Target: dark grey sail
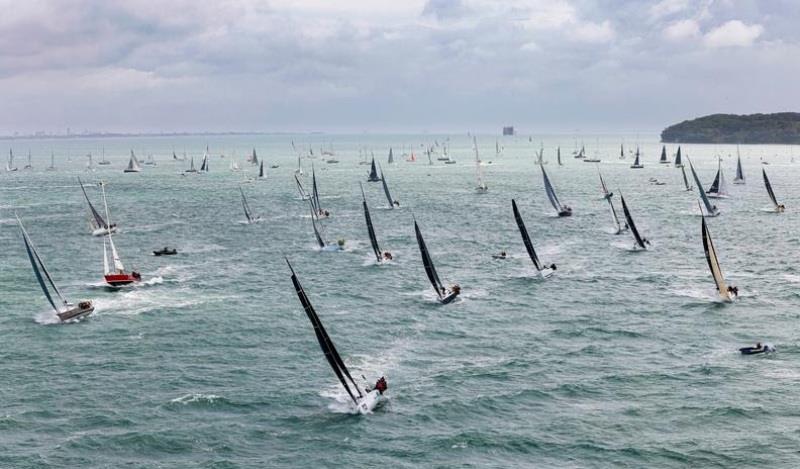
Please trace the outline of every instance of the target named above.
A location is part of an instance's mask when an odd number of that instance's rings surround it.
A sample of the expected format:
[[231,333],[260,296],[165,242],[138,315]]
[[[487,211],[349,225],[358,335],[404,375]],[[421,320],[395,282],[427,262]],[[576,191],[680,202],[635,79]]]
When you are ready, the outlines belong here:
[[28,235],[20,219],[17,218],[18,223],[21,231],[27,254],[35,274],[37,280],[46,298],[57,314],[61,312],[50,290],[52,290],[60,300],[61,304],[65,306],[69,305],[68,301],[62,294],[54,282],[51,277]]
[[766,172],[764,168],[762,168],[762,173],[765,186],[767,192],[770,199],[776,208],[781,206],[777,201],[770,182],[767,176]]
[[665,145],[662,145],[662,150],[659,162],[663,164],[668,163],[666,150]]
[[374,158],[372,158],[371,167],[368,179],[368,182],[376,182],[380,180],[378,176],[376,165]]
[[308,200],[311,198],[310,197],[300,181],[297,174],[295,174],[294,177],[295,178],[297,187],[302,200]]
[[544,168],[544,165],[539,165],[542,171],[545,189],[549,200],[554,208],[557,212],[559,216],[569,216],[572,212],[570,208],[565,206],[561,205],[555,193],[554,189]]
[[562,163],[560,150],[560,146],[558,147],[557,148],[557,162],[559,166],[560,166],[564,165]]
[[81,187],[82,191],[96,225],[97,225],[97,228],[101,228],[108,229],[109,225],[99,212],[97,211],[89,199],[82,181],[78,178],[79,183]]
[[537,270],[542,270],[542,266],[535,251],[528,233],[521,216],[516,203],[514,199],[512,199],[512,207],[514,216],[524,244],[529,256]]
[[682,160],[681,151],[681,147],[679,146],[677,150],[677,151],[674,164],[675,167],[683,167]]
[[416,220],[414,223],[415,232],[419,247],[425,271],[428,278],[436,293],[441,301],[443,298],[442,292],[444,288],[439,278],[432,260],[430,256]]
[[646,249],[645,243],[645,239],[641,237],[633,221],[632,217],[626,204],[623,196],[620,195],[624,213],[626,220],[628,226],[635,239],[636,244],[642,249]]
[[385,175],[382,170],[382,167],[381,170],[381,179],[384,192],[390,207],[394,209],[395,205],[399,205],[392,197],[389,190],[388,185],[386,181]]
[[248,223],[252,223],[253,219],[252,213],[251,211],[245,195],[241,187],[240,186],[240,191],[243,209]]
[[682,173],[683,180],[685,185],[685,190],[688,191],[692,190],[692,188],[688,181],[685,171],[685,167],[681,164],[680,166]]
[[312,189],[311,200],[312,206],[318,215],[322,214],[323,210],[321,206],[318,188],[316,180],[314,167],[312,163]]
[[718,164],[718,170],[716,174],[715,178],[710,187],[706,192],[706,193],[710,194],[714,194],[719,193],[721,173],[721,164]]
[[700,181],[693,167],[693,165],[690,160],[690,169],[692,173],[695,184],[699,191],[700,197],[706,209],[706,213],[711,216],[715,216],[719,214],[719,212],[716,206],[712,205],[706,194]]
[[743,173],[740,156],[737,153],[737,162],[736,173],[734,181],[735,184],[744,184],[745,180]]
[[390,146],[388,157],[388,164],[393,164],[394,162],[393,151],[391,147]]
[[363,188],[360,183],[362,195],[362,202],[364,213],[366,223],[371,244],[373,251],[376,256],[377,262],[381,263],[382,259],[382,253],[378,244],[376,236],[369,211],[365,196]]
[[313,205],[310,207],[311,211],[311,217],[312,225],[316,240],[320,248],[325,248],[326,244],[323,238],[317,225],[317,215],[314,211]]
[[262,159],[259,164],[259,176],[257,176],[261,179],[263,179],[267,176],[266,175],[264,167],[264,162]]
[[363,396],[358,386],[353,379],[349,371],[335,347],[330,337],[323,326],[318,316],[310,302],[291,265],[287,258],[286,260],[291,272],[291,279],[299,299],[312,325],[320,347],[328,362],[339,380],[355,404],[359,405],[356,396],[348,383],[348,379],[359,398]]

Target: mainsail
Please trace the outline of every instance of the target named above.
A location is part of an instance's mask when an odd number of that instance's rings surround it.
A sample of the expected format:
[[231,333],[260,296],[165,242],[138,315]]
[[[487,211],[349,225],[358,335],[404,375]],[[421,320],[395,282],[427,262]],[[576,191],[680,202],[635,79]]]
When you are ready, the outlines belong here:
[[514,199],[512,199],[512,207],[515,219],[524,244],[529,256],[537,270],[542,270],[542,266],[535,251],[521,216],[516,203]]
[[635,160],[631,168],[634,168],[638,169],[643,167],[640,162],[640,155],[641,155],[639,147],[636,148],[635,156]]
[[253,147],[252,153],[249,159],[250,163],[251,163],[254,165],[259,165],[259,161],[256,153],[256,149],[254,148]]
[[664,164],[668,163],[666,150],[665,145],[662,145],[662,150],[659,162],[663,164]]
[[564,165],[562,163],[561,156],[560,147],[561,146],[557,147],[557,161],[559,166],[560,166]]
[[677,150],[677,151],[674,164],[675,167],[683,167],[681,155],[681,147],[679,146]]
[[388,164],[392,164],[394,163],[394,159],[393,152],[392,148],[390,146],[388,157]]
[[689,183],[686,175],[684,166],[681,163],[680,167],[682,171],[682,175],[685,186],[685,190],[688,191],[692,190],[692,187]]
[[383,189],[388,202],[389,202],[389,205],[392,210],[395,206],[395,201],[392,197],[389,191],[385,176],[381,168],[380,172]]
[[723,172],[721,166],[721,160],[718,160],[718,170],[716,174],[715,178],[711,186],[707,192],[712,197],[726,197],[728,194]]
[[306,200],[310,199],[310,197],[306,190],[303,188],[302,184],[299,179],[297,174],[294,175],[294,176],[299,193],[302,200]]
[[415,219],[414,223],[415,231],[422,259],[426,274],[438,297],[442,300],[442,292],[444,288],[441,281],[438,276],[431,258],[417,223]]
[[737,149],[737,160],[736,175],[734,180],[734,184],[744,184],[745,182],[745,178],[743,174],[741,162],[741,159],[738,150],[738,146]]
[[693,167],[693,165],[690,160],[690,168],[696,185],[699,191],[700,197],[706,209],[706,213],[710,216],[716,216],[720,214],[716,206],[712,205],[706,194],[700,181]]
[[264,163],[263,159],[262,159],[259,164],[259,176],[257,176],[261,179],[266,179],[266,173],[264,167]]
[[762,168],[762,173],[765,186],[769,197],[776,209],[780,208],[780,204],[777,201],[775,196],[770,182],[767,176],[766,172],[764,168]]
[[623,196],[620,195],[624,213],[626,220],[628,226],[635,239],[636,244],[642,249],[646,249],[645,242],[644,238],[641,237],[633,221],[632,217],[626,204]]
[[311,206],[311,218],[313,230],[318,244],[320,248],[325,248],[326,244],[323,238],[317,225],[317,218],[318,214],[314,212],[313,206]]
[[619,234],[628,228],[627,222],[624,226],[621,225],[611,197],[606,198],[607,202],[608,201],[612,215],[613,220],[616,228],[616,234]]
[[132,149],[130,152],[130,158],[129,163],[124,172],[139,172],[141,169],[140,165]]
[[102,216],[95,208],[89,199],[82,181],[78,178],[79,183],[88,205],[92,216],[94,221],[93,225],[95,229],[103,228],[107,230],[109,226],[105,219]]
[[372,158],[371,165],[371,167],[368,179],[369,182],[376,182],[380,180],[377,173],[376,164],[374,158]]
[[599,167],[598,168],[598,173],[601,184],[601,188],[603,193],[604,198],[608,199],[613,196],[613,193],[609,192],[605,183],[602,177]]
[[243,209],[248,223],[252,223],[254,217],[252,215],[252,211],[251,211],[245,195],[242,188],[240,187],[239,186],[240,191]]
[[479,157],[478,149],[476,139],[477,138],[473,137],[473,146],[475,157],[476,164],[477,186],[476,190],[479,192],[484,192],[488,191],[488,187],[485,183],[483,179],[483,172],[480,158]]
[[728,291],[726,283],[720,267],[718,257],[706,223],[705,216],[702,219],[702,239],[706,258],[720,296],[725,300],[730,300],[730,294]]
[[20,219],[16,217],[21,231],[27,254],[38,282],[46,298],[57,314],[61,312],[54,299],[50,289],[57,295],[62,305],[66,306],[70,303],[62,294],[54,282],[45,265],[41,259],[32,242]]
[[339,380],[355,404],[358,405],[358,400],[348,384],[347,378],[351,384],[358,396],[362,397],[361,391],[353,379],[350,373],[331,340],[309,300],[292,267],[287,258],[286,260],[287,264],[292,272],[291,279],[299,299],[312,325],[319,344],[328,362]]
[[362,202],[364,213],[366,223],[371,244],[373,251],[376,256],[377,262],[381,263],[382,257],[380,247],[379,247],[369,211],[362,185],[359,183],[361,187],[362,197]]
[[543,165],[541,165],[545,189],[549,200],[556,211],[560,213],[564,210],[560,203],[558,199],[547,175]]

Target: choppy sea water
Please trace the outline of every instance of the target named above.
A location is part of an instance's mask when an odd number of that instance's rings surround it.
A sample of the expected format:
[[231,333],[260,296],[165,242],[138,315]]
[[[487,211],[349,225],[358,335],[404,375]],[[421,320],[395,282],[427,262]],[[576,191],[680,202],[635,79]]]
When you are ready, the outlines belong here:
[[[613,192],[624,194],[641,233],[652,241],[652,251],[631,254],[632,236],[611,234],[611,214],[601,197],[596,165],[572,159],[573,137],[543,137],[547,170],[561,200],[574,208],[573,218],[557,218],[548,204],[533,153],[541,143],[522,137],[499,137],[503,152],[495,155],[495,136],[478,136],[489,193],[476,195],[473,157],[467,135],[449,137],[457,165],[429,164],[418,144],[445,140],[447,136],[279,136],[262,136],[0,141],[0,149],[14,148],[18,173],[0,172],[0,403],[0,466],[19,468],[62,467],[407,467],[796,467],[800,416],[794,400],[800,379],[797,333],[800,272],[796,266],[800,181],[800,149],[782,146],[741,146],[746,185],[733,186],[736,147],[684,145],[705,185],[710,184],[720,155],[732,197],[717,202],[723,215],[708,220],[725,275],[742,293],[736,304],[718,303],[702,249],[696,192],[683,192],[680,170],[657,163],[661,144],[643,138],[645,169],[631,170],[632,155],[618,159],[620,135],[586,139],[589,156],[600,150],[602,174]],[[288,255],[319,314],[354,376],[389,379],[388,403],[369,416],[354,415],[321,352],[293,290],[283,257]],[[102,287],[102,240],[88,235],[86,208],[76,178],[106,181],[112,220],[122,227],[115,241],[125,265],[142,271],[145,283],[116,293]],[[45,262],[70,299],[94,298],[96,314],[78,324],[55,324],[35,281],[12,215],[18,212]],[[294,187],[295,145],[332,146],[340,163],[326,164],[323,157],[302,160],[307,187],[313,160],[324,207],[333,213],[324,224],[328,240],[347,239],[346,251],[333,254],[316,250],[307,208]],[[439,305],[425,277],[413,233],[413,216],[418,220],[442,279],[462,285],[463,296],[450,306]],[[512,216],[510,198],[516,198],[541,260],[558,264],[556,275],[545,281],[535,280]],[[380,243],[395,254],[395,263],[379,266],[372,262],[357,182],[363,181]],[[359,148],[373,149],[402,208],[389,211],[379,183],[365,183],[367,166],[359,165]],[[171,162],[172,149],[200,158],[207,143],[213,156],[209,175],[181,176],[188,162]],[[243,160],[254,146],[272,168],[266,181],[246,182],[257,170]],[[121,173],[132,147],[142,160],[151,152],[159,164],[134,175]],[[760,172],[765,167],[786,214],[770,214]],[[736,349],[758,341],[774,343],[777,354],[743,358]],[[244,226],[238,190],[241,185],[263,223]],[[87,151],[98,161],[102,148],[112,165],[85,171]],[[177,257],[153,257],[150,252],[166,245],[178,247]],[[416,163],[404,162],[402,146],[415,145]],[[389,145],[393,146],[397,164],[385,164]],[[563,168],[554,162],[557,144],[562,145]],[[509,261],[490,258],[500,250],[510,251]],[[228,165],[235,156],[244,172],[232,172]],[[30,148],[34,170],[22,170]],[[47,173],[52,149],[58,170]],[[99,204],[100,192],[92,187],[88,194]]]

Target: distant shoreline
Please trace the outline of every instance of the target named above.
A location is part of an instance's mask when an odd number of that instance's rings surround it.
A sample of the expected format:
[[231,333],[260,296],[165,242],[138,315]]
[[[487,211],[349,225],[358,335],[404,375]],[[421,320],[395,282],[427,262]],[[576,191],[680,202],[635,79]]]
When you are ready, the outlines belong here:
[[781,113],[741,115],[727,114],[713,114],[671,125],[662,131],[660,140],[664,143],[734,144],[800,144],[800,113],[788,112]]

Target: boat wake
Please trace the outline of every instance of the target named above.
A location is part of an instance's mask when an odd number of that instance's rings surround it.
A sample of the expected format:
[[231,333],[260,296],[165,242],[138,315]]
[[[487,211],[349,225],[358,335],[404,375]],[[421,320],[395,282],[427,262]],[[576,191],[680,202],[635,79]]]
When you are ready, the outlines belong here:
[[54,311],[51,310],[47,311],[43,311],[38,313],[34,316],[34,320],[37,324],[46,325],[58,324],[74,322],[78,322],[77,320],[73,320],[67,321],[62,322],[58,317]]
[[220,396],[212,394],[193,393],[191,394],[187,394],[177,398],[170,400],[171,405],[172,404],[188,405],[193,404],[209,404],[213,405],[218,401],[225,400]]

